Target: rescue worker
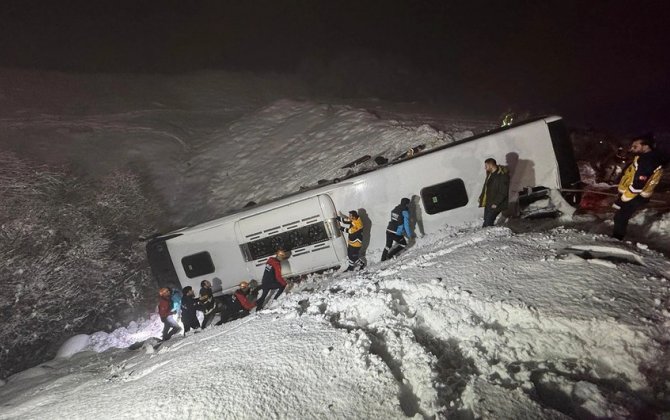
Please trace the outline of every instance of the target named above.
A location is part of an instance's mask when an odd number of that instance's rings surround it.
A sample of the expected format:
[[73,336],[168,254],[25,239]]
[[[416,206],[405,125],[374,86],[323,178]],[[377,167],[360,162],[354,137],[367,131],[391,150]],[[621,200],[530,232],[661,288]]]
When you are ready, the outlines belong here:
[[408,238],[412,238],[412,231],[409,224],[410,214],[409,207],[410,199],[406,198],[402,198],[400,204],[393,209],[391,213],[391,219],[387,225],[386,236],[386,245],[381,257],[381,261],[384,261],[393,257],[406,248],[407,244],[405,237],[405,234]]
[[484,207],[484,216],[483,227],[493,226],[498,215],[508,207],[509,186],[510,180],[509,174],[506,167],[498,165],[495,159],[489,158],[484,161],[486,176],[479,199],[479,207]]
[[654,148],[653,136],[649,133],[634,139],[629,150],[636,155],[631,164],[626,168],[618,186],[619,196],[612,206],[617,210],[614,216],[614,226],[612,236],[620,240],[625,237],[629,220],[638,209],[648,202],[662,176],[664,159]]
[[217,325],[237,319],[246,317],[252,309],[256,307],[255,298],[255,292],[247,281],[243,281],[239,284],[239,288],[234,293],[227,305],[225,310],[221,317],[221,321]]
[[164,287],[159,289],[159,298],[158,310],[160,318],[164,325],[162,333],[162,339],[165,341],[170,339],[175,334],[180,332],[181,330],[173,316],[176,312],[172,311],[171,298],[171,292],[169,288]]
[[347,225],[350,227],[341,226],[340,230],[347,233],[348,237],[347,241],[348,267],[345,271],[353,271],[357,266],[360,269],[364,268],[365,264],[360,258],[360,253],[363,242],[363,223],[357,211],[355,210],[351,210],[348,215],[348,217],[340,216],[337,217],[338,221],[343,224]]
[[195,298],[195,294],[191,286],[185,286],[182,291],[181,307],[182,321],[184,328],[184,335],[192,329],[196,330],[200,328],[201,326],[197,317],[196,310],[203,310],[199,300]]
[[261,283],[262,294],[256,303],[256,312],[262,310],[267,296],[270,290],[278,290],[274,298],[277,299],[282,294],[288,284],[281,273],[281,261],[282,261],[288,258],[288,254],[282,247],[278,247],[274,256],[269,257],[266,263],[263,277]]

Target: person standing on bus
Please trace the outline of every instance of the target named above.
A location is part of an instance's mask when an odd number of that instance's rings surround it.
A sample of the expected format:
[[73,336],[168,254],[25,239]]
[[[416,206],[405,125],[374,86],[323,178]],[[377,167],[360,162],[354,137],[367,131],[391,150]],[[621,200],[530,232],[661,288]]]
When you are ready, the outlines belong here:
[[506,167],[497,165],[496,159],[489,158],[484,161],[485,166],[486,176],[482,190],[479,199],[479,207],[484,207],[484,216],[483,227],[493,226],[498,215],[508,207],[508,202],[510,178]]
[[629,220],[636,211],[648,202],[662,176],[664,159],[655,149],[652,134],[647,134],[634,139],[629,150],[636,155],[633,161],[626,169],[618,187],[620,195],[612,206],[617,210],[614,216],[614,226],[612,236],[617,239],[621,240],[625,237]]
[[400,204],[393,209],[391,213],[391,219],[387,225],[386,236],[386,245],[381,258],[381,262],[393,257],[406,248],[407,244],[405,237],[412,238],[412,231],[409,223],[410,217],[409,205],[410,199],[406,198],[402,198]]
[[256,303],[256,312],[262,310],[267,296],[270,290],[278,290],[274,298],[277,299],[284,291],[287,285],[286,281],[282,275],[281,262],[282,261],[288,258],[288,253],[283,248],[278,247],[275,255],[268,258],[265,268],[261,283],[262,294]]
[[360,269],[364,268],[365,264],[360,258],[360,253],[363,242],[363,223],[356,210],[351,210],[348,217],[340,216],[337,217],[338,221],[343,224],[348,225],[348,227],[343,226],[339,227],[342,232],[346,232],[348,236],[347,244],[348,262],[348,268],[344,271],[353,271],[357,266]]

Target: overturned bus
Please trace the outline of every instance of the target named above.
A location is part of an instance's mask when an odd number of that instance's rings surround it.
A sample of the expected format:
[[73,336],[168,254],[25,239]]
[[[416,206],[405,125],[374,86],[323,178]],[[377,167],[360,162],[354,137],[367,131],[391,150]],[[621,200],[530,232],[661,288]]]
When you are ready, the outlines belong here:
[[483,161],[490,156],[510,169],[510,201],[513,207],[522,191],[540,187],[556,191],[579,183],[579,174],[566,127],[561,117],[551,116],[515,124],[451,143],[326,185],[303,191],[214,220],[154,237],[147,245],[148,259],[159,286],[178,287],[191,286],[197,291],[203,279],[211,280],[216,295],[232,292],[241,280],[261,279],[266,261],[279,245],[291,251],[291,257],[283,263],[283,273],[289,277],[347,265],[346,238],[341,234],[337,220],[338,212],[358,211],[366,226],[364,231],[365,253],[369,259],[380,254],[385,244],[385,232],[390,212],[404,196],[410,198],[414,222],[421,233],[429,234],[443,227],[481,219],[484,211],[477,206],[483,180]]

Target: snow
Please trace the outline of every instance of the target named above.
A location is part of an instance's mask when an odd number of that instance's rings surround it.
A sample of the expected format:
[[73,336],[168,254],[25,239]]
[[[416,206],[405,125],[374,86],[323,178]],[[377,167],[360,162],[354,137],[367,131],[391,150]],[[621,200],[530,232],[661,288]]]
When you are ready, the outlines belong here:
[[[476,224],[454,227],[421,237],[397,259],[381,263],[370,260],[366,271],[351,273],[328,272],[303,279],[265,309],[242,319],[158,344],[162,325],[156,314],[111,331],[74,336],[64,343],[56,358],[0,381],[0,419],[57,417],[68,418],[432,418],[508,418],[631,417],[670,412],[670,333],[670,263],[656,245],[670,243],[670,217],[643,210],[631,222],[631,231],[654,240],[650,245],[609,239],[610,222],[565,214],[563,218],[549,223],[528,221],[535,229],[481,228]],[[47,96],[41,110],[29,109],[0,121],[9,133],[24,133],[35,142],[25,148],[37,154],[53,138],[61,140],[50,159],[73,159],[94,173],[132,159],[143,163],[148,178],[163,195],[173,220],[193,223],[228,212],[251,201],[264,201],[347,173],[340,167],[364,154],[393,157],[420,143],[432,148],[492,126],[491,121],[416,113],[410,106],[328,101],[288,95],[285,85],[255,76],[251,94],[242,87],[250,81],[238,75],[206,73],[157,81],[140,78],[127,81],[125,100],[103,92],[90,115],[69,105],[60,117],[53,117],[56,101]],[[108,80],[85,80],[89,86],[116,86],[120,82],[110,75]],[[107,152],[105,162],[91,162],[88,152]],[[553,196],[551,201],[565,211],[565,203]],[[145,342],[135,351],[129,345]]]
[[90,337],[86,334],[79,334],[69,338],[63,345],[61,345],[56,355],[56,358],[68,358],[77,353],[80,352],[89,345]]
[[[120,347],[159,334],[161,325],[156,317],[104,335],[93,334],[84,352],[71,359],[56,359],[13,377],[0,389],[3,411],[0,418],[39,418],[55,412],[67,418],[106,417],[140,418],[145,417],[181,418],[201,415],[228,418],[396,418],[470,413],[485,418],[563,418],[564,414],[601,417],[622,416],[639,411],[654,379],[667,378],[667,366],[662,363],[670,318],[658,299],[667,306],[670,290],[661,272],[670,270],[670,262],[657,252],[625,246],[607,237],[561,228],[546,232],[516,234],[504,227],[484,229],[474,227],[448,228],[439,234],[426,236],[397,260],[372,264],[367,272],[315,274],[297,285],[262,312],[234,322],[170,340],[154,350],[150,345],[134,352]],[[561,259],[561,251],[568,246],[604,253],[634,255],[644,264],[616,263],[597,265],[578,257]],[[667,393],[659,401],[668,401]]]

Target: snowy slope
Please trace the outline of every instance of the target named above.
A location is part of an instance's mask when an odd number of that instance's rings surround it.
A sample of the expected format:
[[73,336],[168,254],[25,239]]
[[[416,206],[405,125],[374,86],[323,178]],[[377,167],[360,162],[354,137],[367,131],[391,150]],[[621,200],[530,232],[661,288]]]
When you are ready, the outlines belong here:
[[[354,274],[327,274],[314,276],[297,285],[264,312],[184,338],[174,338],[154,351],[150,346],[139,350],[111,349],[101,353],[78,353],[70,359],[57,359],[12,377],[0,390],[3,409],[0,418],[41,418],[55,412],[64,418],[177,418],[205,416],[224,418],[392,418],[458,414],[486,418],[560,418],[564,416],[626,417],[669,410],[667,332],[670,322],[670,263],[657,253],[620,244],[608,238],[565,229],[516,235],[506,228],[463,227],[428,236],[394,262],[373,263],[368,271]],[[102,350],[160,333],[160,321],[155,318],[108,335],[101,332],[90,337],[87,349]],[[627,260],[585,259],[561,251],[570,245],[631,258]]]

